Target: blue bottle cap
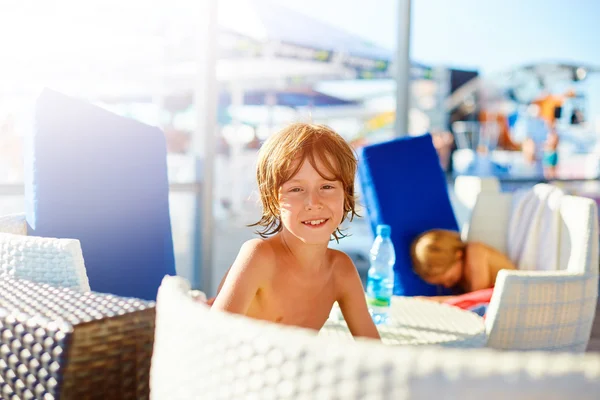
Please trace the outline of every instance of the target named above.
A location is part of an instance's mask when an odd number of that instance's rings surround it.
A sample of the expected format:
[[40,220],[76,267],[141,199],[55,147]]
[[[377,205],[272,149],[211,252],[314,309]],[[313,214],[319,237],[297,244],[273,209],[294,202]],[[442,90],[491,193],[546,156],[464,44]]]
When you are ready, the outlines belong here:
[[381,224],[379,225],[377,225],[376,232],[378,236],[386,237],[390,237],[391,233],[391,228],[389,225]]

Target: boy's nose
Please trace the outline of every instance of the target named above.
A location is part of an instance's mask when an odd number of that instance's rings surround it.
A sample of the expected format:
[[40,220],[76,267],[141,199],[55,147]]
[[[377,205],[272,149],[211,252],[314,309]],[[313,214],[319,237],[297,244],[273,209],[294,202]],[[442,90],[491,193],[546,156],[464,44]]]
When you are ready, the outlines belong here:
[[315,210],[319,210],[323,208],[323,206],[319,203],[314,203],[308,202],[305,207],[306,210],[308,211]]
[[307,211],[316,209],[318,210],[323,208],[317,194],[316,194],[310,193],[312,194],[309,194],[306,200],[305,208]]

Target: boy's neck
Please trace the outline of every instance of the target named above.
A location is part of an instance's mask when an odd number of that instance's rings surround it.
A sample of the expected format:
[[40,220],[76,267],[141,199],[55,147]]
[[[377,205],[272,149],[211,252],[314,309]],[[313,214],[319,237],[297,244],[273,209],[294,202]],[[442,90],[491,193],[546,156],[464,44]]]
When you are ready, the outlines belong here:
[[317,270],[321,269],[324,263],[327,250],[329,244],[307,244],[298,239],[298,238],[286,230],[282,230],[277,236],[286,252],[291,257],[292,257],[296,266],[304,270]]

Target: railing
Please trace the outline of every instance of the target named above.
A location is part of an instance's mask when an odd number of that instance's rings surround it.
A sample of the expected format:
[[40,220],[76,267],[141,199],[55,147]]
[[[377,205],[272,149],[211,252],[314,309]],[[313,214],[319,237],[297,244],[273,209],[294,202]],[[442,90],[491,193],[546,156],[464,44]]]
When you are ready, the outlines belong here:
[[24,186],[21,184],[0,184],[0,196],[13,196],[24,195]]
[[[172,192],[181,192],[200,193],[202,184],[198,183],[191,182],[189,183],[169,183],[169,190]],[[24,195],[24,185],[15,183],[16,184],[0,184],[0,196],[15,196]]]

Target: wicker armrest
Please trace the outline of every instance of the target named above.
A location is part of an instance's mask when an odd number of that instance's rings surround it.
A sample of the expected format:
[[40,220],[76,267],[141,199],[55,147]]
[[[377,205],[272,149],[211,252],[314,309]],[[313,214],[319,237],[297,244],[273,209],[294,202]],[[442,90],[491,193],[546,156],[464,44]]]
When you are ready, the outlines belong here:
[[91,292],[82,292],[11,278],[3,278],[0,282],[0,398],[11,399],[16,395],[21,399],[73,399],[96,398],[102,399],[149,398],[149,373],[154,335],[154,303],[131,298],[124,298]]
[[486,317],[486,327],[489,335],[488,346],[500,349],[532,349],[541,350],[584,351],[589,340],[592,324],[594,318],[598,295],[598,274],[579,274],[566,271],[531,271],[501,270],[498,275]]

